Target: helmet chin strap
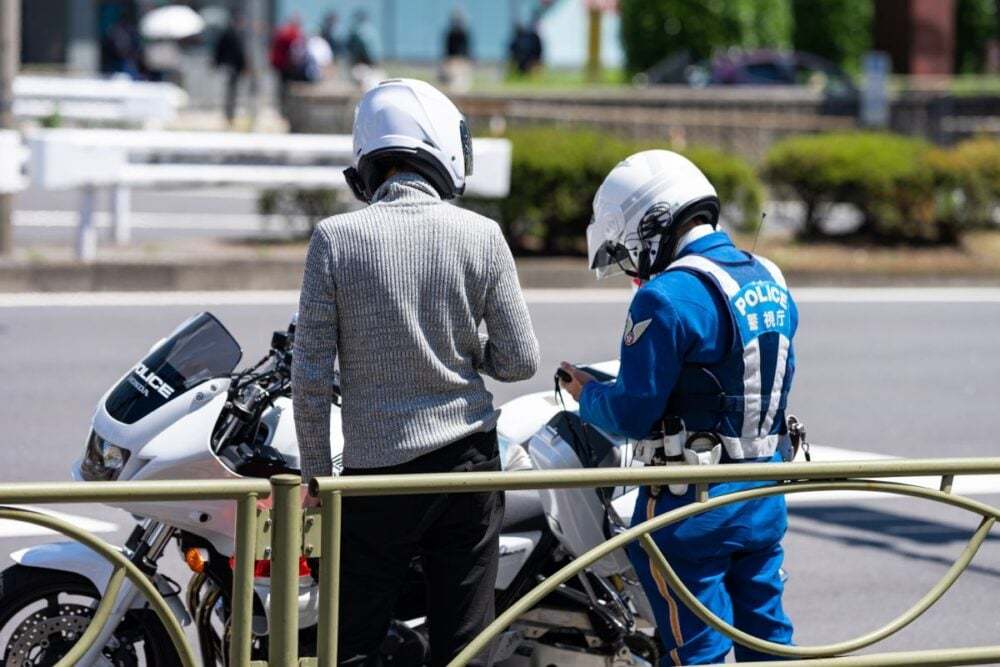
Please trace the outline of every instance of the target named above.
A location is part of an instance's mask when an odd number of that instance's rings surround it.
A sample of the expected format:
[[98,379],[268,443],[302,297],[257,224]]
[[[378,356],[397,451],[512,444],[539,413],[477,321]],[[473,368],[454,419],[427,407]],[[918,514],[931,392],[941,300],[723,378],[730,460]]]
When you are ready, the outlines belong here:
[[346,181],[356,199],[364,203],[369,203],[371,196],[363,179],[358,171],[355,167],[348,167],[343,173]]

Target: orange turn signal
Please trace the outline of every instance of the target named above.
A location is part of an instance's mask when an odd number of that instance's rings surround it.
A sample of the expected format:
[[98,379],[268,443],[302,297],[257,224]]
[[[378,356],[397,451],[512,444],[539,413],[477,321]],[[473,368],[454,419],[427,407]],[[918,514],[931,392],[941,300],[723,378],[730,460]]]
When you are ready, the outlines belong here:
[[189,548],[185,553],[184,561],[192,571],[196,573],[203,573],[207,563],[207,552],[205,549],[195,548]]

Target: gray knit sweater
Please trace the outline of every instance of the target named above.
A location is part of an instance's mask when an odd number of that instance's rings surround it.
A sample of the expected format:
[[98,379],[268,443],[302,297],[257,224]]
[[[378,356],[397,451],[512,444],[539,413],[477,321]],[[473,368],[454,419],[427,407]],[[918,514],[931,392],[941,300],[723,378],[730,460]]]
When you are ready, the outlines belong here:
[[[375,468],[401,464],[476,432],[494,428],[498,415],[481,375],[504,381],[524,380],[535,374],[539,359],[538,347],[509,249],[496,222],[442,201],[433,188],[417,175],[405,173],[393,176],[376,192],[372,205],[358,211],[333,217],[318,224],[310,243],[300,299],[292,369],[294,417],[305,479],[331,474],[330,415],[335,363],[339,358],[345,467]],[[478,333],[484,321],[488,335]]]

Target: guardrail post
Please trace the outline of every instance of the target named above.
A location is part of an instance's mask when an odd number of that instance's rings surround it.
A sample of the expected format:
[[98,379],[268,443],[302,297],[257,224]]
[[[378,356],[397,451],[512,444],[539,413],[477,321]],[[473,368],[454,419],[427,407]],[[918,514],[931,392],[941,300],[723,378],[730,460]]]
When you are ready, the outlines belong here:
[[96,260],[97,248],[97,232],[95,222],[96,196],[96,188],[90,184],[82,188],[80,194],[80,205],[76,241],[76,256],[79,261],[90,262]]
[[953,488],[954,479],[954,475],[944,475],[941,480],[939,488],[941,492],[946,493],[951,493]]
[[231,667],[249,667],[251,660],[253,602],[254,598],[253,582],[254,572],[257,504],[258,496],[254,493],[249,493],[238,501],[236,523],[237,528],[236,539],[235,565],[233,575],[233,606],[231,619],[230,662]]
[[271,581],[272,591],[270,609],[269,656],[269,667],[298,667],[298,590],[302,535],[301,477],[293,475],[278,475],[271,478],[273,506],[272,511],[273,527]]
[[318,642],[317,654],[319,667],[335,667],[337,663],[339,612],[339,588],[342,510],[342,497],[339,491],[321,493],[322,506],[321,535],[321,551],[322,557],[319,583],[320,587]]
[[113,233],[113,240],[116,245],[127,245],[131,239],[130,211],[131,207],[131,187],[119,183],[111,187],[111,202]]

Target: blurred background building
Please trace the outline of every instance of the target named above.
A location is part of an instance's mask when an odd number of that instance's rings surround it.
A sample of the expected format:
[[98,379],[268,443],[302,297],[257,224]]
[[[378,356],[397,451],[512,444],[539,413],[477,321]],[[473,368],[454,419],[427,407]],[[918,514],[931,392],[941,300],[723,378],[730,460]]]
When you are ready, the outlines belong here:
[[[533,159],[556,151],[579,163],[582,174],[600,173],[627,149],[652,145],[722,153],[718,163],[753,182],[743,220],[753,222],[763,198],[791,198],[770,162],[802,135],[823,135],[831,150],[863,150],[866,130],[882,132],[874,147],[899,147],[898,167],[913,163],[904,151],[957,146],[968,140],[1000,139],[1000,0],[382,0],[21,0],[21,73],[56,78],[42,83],[58,93],[62,77],[89,78],[91,89],[106,87],[109,78],[172,83],[167,111],[139,122],[174,129],[349,134],[355,105],[362,91],[384,77],[411,76],[437,83],[456,99],[478,136],[507,136],[514,142],[514,190],[503,206],[510,236],[535,239],[539,230],[557,231],[539,245],[547,254],[577,247],[556,237],[576,238],[580,220],[562,210],[542,214],[545,192],[531,193],[535,183],[558,188],[566,174],[552,168],[552,184],[539,177]],[[946,159],[928,151],[928,169],[949,165],[941,196],[921,209],[959,211],[970,197],[988,201],[996,143],[982,143]],[[61,112],[57,98],[28,122],[44,125],[87,125],[87,121]],[[967,159],[983,167],[958,196],[949,178],[965,179]],[[902,173],[907,188],[927,192],[926,183]],[[913,218],[917,210],[902,198],[898,217]],[[260,210],[273,211],[277,197],[264,193]],[[843,197],[853,186],[829,186],[830,197]],[[829,201],[808,202],[806,219]],[[852,165],[864,166],[866,160],[846,154]],[[958,238],[946,229],[934,237]],[[860,216],[886,217],[874,209]],[[115,125],[105,117],[92,124]],[[574,186],[585,193],[590,183]]]
[[[675,2],[630,3],[635,20],[625,27],[626,35],[643,25],[662,36],[645,45],[623,45],[619,12],[601,11],[599,32],[601,65],[612,68],[645,69],[700,42],[693,50],[696,57],[718,48],[792,47],[829,58],[838,64],[857,71],[860,52],[872,48],[890,53],[893,70],[897,74],[940,75],[999,67],[995,0],[880,0],[744,2],[709,3],[701,10],[698,2],[679,0]],[[589,9],[596,4],[584,0],[270,0],[186,0],[209,21],[205,31],[182,45],[190,79],[198,79],[195,53],[209,51],[231,13],[256,11],[263,23],[255,29],[268,33],[291,17],[298,17],[306,31],[319,32],[331,15],[336,18],[334,27],[344,37],[362,13],[370,25],[370,47],[386,62],[432,63],[442,57],[441,39],[455,10],[463,13],[471,44],[471,57],[483,64],[505,62],[518,26],[537,28],[545,46],[543,62],[553,68],[579,68],[587,62]],[[107,54],[101,43],[121,20],[134,22],[148,10],[171,3],[158,0],[30,0],[22,3],[22,62],[27,66],[51,66],[75,73],[107,71]],[[825,25],[820,34],[810,34],[809,12]],[[740,14],[751,17],[752,25],[738,25]],[[618,2],[595,3],[615,9]],[[835,25],[838,19],[849,21],[851,25]]]
[[[331,12],[338,16],[340,29],[346,31],[353,17],[363,12],[374,27],[375,45],[385,59],[392,61],[434,62],[441,57],[440,36],[446,29],[453,9],[459,9],[465,14],[476,59],[486,62],[501,62],[506,60],[513,29],[518,24],[528,25],[537,19],[544,39],[553,46],[545,61],[556,67],[582,66],[587,56],[587,12],[584,2],[543,0],[424,0],[418,3],[403,0],[253,0],[261,4],[261,13],[271,30],[291,17],[298,16],[303,25],[317,31]],[[54,66],[78,73],[99,71],[101,66],[101,40],[122,17],[135,19],[150,9],[172,3],[149,0],[31,0],[23,3],[22,62],[26,65]],[[187,47],[194,48],[215,38],[227,13],[247,11],[251,3],[238,0],[193,0],[185,3],[213,20],[208,31]],[[618,16],[611,13],[604,15],[603,48],[606,65],[616,67],[623,63],[623,54],[618,37]]]

